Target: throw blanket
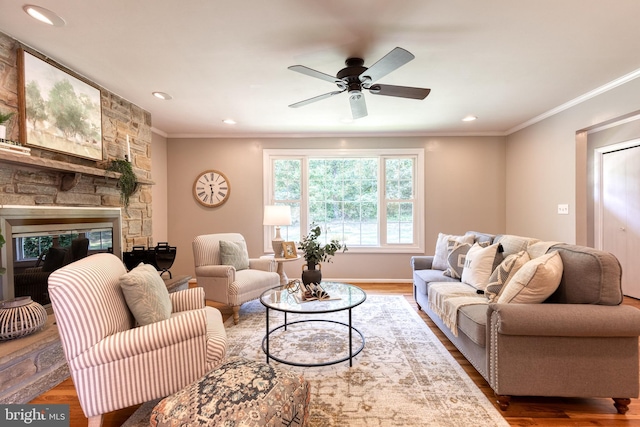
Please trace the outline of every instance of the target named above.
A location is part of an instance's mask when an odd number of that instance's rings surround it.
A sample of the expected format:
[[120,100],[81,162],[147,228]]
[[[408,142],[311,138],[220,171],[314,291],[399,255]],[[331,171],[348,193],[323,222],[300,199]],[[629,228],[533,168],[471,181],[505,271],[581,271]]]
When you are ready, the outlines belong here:
[[478,295],[473,287],[463,283],[441,282],[443,283],[433,283],[429,286],[428,297],[429,308],[438,315],[446,326],[450,328],[454,336],[458,337],[457,322],[457,315],[458,309],[464,306],[478,304],[488,304],[487,299],[482,295]]

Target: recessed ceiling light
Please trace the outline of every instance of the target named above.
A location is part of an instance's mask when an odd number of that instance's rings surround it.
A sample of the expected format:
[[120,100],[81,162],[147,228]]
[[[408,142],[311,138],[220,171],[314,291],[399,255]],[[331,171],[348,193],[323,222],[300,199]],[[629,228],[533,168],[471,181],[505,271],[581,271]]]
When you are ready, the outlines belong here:
[[59,16],[55,13],[49,10],[39,6],[31,5],[24,5],[23,9],[28,15],[37,20],[46,24],[59,27],[65,25],[65,21]]
[[478,118],[475,116],[473,116],[469,115],[471,116],[466,116],[466,117],[461,120],[467,122],[468,122],[476,120]]
[[162,92],[152,92],[152,95],[160,99],[165,100],[171,100],[172,98],[172,96],[166,93]]
[[222,120],[223,122],[224,123],[230,125],[235,125],[236,123],[236,121],[232,119],[226,119]]

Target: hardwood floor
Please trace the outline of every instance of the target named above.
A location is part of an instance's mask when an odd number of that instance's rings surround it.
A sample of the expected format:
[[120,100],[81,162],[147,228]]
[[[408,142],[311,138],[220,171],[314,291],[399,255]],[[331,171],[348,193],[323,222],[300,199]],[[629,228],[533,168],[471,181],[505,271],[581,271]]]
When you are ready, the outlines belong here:
[[[567,426],[640,426],[640,402],[633,398],[627,415],[617,414],[611,399],[544,398],[536,397],[514,397],[508,410],[502,414],[511,426],[544,426],[548,427]],[[403,295],[471,378],[497,408],[493,395],[493,391],[482,377],[440,331],[424,312],[418,311],[413,297],[411,284],[357,284],[369,294],[386,294]],[[34,399],[31,403],[48,403],[52,404],[65,403],[70,405],[71,427],[87,427],[87,420],[82,411],[71,379],[68,379],[51,390]],[[136,406],[104,415],[103,427],[118,427],[139,407]],[[632,305],[640,308],[640,300],[625,298],[624,304]],[[231,311],[216,304],[210,304],[221,309],[225,320],[231,315]]]

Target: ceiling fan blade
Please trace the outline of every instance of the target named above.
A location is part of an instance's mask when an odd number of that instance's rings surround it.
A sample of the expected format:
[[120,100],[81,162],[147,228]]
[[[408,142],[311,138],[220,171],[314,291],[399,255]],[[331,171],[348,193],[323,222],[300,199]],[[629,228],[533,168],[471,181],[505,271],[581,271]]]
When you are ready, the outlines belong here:
[[367,116],[367,111],[366,104],[363,93],[359,91],[354,91],[350,93],[349,99],[352,113],[353,120]]
[[314,97],[289,105],[289,107],[293,108],[297,108],[303,106],[322,100],[341,93],[345,91],[343,90],[341,91],[335,91],[328,93],[327,93]]
[[335,77],[301,65],[295,65],[287,68],[290,70],[298,72],[305,75],[317,78],[333,83],[341,83],[341,81]]
[[415,56],[403,48],[396,47],[386,55],[370,67],[359,76],[360,81],[366,83],[371,83],[376,81],[393,71],[407,63],[415,58]]
[[429,94],[431,90],[430,89],[401,86],[377,84],[373,84],[369,88],[370,93],[378,95],[391,96],[404,98],[417,99],[421,100],[426,98]]

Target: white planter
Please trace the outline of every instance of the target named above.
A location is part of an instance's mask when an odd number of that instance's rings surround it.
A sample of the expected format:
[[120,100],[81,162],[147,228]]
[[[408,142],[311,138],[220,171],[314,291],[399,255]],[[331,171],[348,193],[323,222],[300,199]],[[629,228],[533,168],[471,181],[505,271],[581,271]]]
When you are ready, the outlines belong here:
[[0,125],[0,139],[6,139],[6,127],[4,125]]

